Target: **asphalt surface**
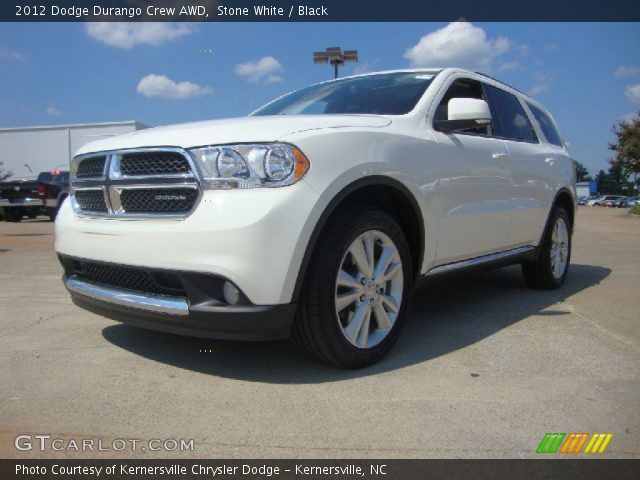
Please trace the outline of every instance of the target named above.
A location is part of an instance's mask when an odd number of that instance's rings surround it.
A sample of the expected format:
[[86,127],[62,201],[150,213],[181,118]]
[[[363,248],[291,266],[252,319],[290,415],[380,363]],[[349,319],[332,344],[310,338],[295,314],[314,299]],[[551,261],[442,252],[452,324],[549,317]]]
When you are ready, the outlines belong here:
[[[390,356],[378,365],[360,371],[340,371],[311,362],[290,343],[236,343],[185,338],[124,326],[74,307],[61,284],[61,270],[53,251],[53,224],[39,219],[18,224],[0,223],[0,458],[164,457],[254,458],[306,457],[310,458],[381,457],[532,457],[545,432],[610,432],[614,435],[603,457],[640,457],[640,218],[631,218],[622,210],[581,207],[574,239],[573,263],[565,286],[556,292],[527,290],[517,267],[422,282],[416,288],[404,333]],[[193,452],[113,451],[39,451],[35,442],[31,451],[17,451],[13,441],[18,434],[47,434],[62,440],[65,449],[71,440],[94,439],[112,448],[114,439],[194,439]]]

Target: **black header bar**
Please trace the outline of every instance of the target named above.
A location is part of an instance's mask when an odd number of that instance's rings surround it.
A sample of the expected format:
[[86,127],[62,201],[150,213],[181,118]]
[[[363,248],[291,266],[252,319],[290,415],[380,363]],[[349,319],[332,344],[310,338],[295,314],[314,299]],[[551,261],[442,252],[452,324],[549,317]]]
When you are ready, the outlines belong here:
[[590,21],[635,22],[640,21],[640,0],[538,0],[531,2],[508,0],[339,0],[159,0],[15,0],[0,2],[0,21],[8,22],[153,21],[225,22],[392,22],[453,21],[462,19],[475,22],[486,21]]

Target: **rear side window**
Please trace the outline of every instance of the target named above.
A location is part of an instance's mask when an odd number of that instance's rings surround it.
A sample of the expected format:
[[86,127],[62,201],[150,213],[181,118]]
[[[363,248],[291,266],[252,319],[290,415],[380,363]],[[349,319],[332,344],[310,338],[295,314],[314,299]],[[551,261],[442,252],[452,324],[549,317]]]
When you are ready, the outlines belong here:
[[37,182],[42,183],[46,183],[50,182],[52,177],[51,173],[47,172],[42,172],[38,175],[37,180]]
[[62,172],[60,173],[52,176],[51,181],[51,183],[60,184],[65,184],[69,182],[69,172]]
[[484,86],[493,105],[493,110],[497,116],[495,136],[513,140],[532,142],[537,142],[537,137],[523,107],[515,95],[488,84]]
[[549,116],[535,105],[528,103],[527,104],[540,127],[545,137],[549,143],[562,147],[563,143],[561,136],[555,125]]

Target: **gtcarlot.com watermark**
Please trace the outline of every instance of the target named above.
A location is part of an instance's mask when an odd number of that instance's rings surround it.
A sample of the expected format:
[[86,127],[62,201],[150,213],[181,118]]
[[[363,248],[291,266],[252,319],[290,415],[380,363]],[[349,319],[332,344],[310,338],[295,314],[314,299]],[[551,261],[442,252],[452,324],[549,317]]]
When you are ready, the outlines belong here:
[[144,440],[132,438],[116,438],[111,440],[86,438],[61,438],[46,434],[21,434],[16,437],[14,441],[15,448],[20,451],[87,452],[97,451],[114,452],[148,451],[155,452],[187,452],[194,451],[194,439],[154,439]]

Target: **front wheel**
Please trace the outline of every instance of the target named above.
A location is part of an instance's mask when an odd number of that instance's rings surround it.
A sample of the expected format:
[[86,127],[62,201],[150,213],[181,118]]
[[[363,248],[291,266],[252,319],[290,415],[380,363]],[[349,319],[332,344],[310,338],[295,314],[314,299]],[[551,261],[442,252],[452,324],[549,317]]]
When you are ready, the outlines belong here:
[[332,222],[320,239],[311,262],[293,330],[293,338],[306,353],[321,362],[344,368],[360,368],[376,362],[386,355],[398,338],[407,306],[412,280],[411,254],[402,229],[388,214],[374,207],[357,207],[348,210]]
[[541,243],[538,257],[536,261],[522,263],[522,271],[526,282],[530,287],[540,289],[555,289],[560,287],[564,282],[568,273],[571,254],[571,239],[572,235],[570,219],[566,211],[559,206],[552,213]]

